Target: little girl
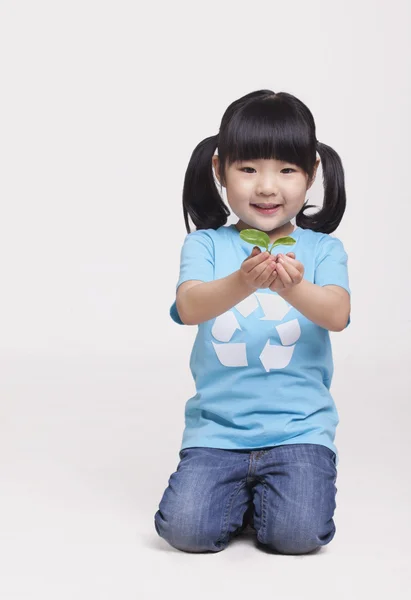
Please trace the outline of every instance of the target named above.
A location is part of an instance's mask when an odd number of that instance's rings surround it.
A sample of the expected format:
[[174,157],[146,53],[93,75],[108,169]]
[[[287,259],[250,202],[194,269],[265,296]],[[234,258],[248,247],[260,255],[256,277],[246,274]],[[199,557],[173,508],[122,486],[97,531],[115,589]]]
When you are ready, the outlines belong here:
[[[288,93],[263,90],[245,95],[230,105],[223,115],[218,135],[204,139],[194,150],[186,172],[183,191],[183,209],[187,233],[181,252],[180,274],[170,315],[176,323],[199,326],[189,362],[197,393],[186,402],[184,434],[176,472],[172,474],[154,518],[157,533],[175,548],[188,552],[219,552],[249,524],[256,531],[257,543],[283,554],[304,554],[331,542],[335,534],[334,514],[338,455],[334,440],[339,417],[330,390],[333,368],[329,331],[342,331],[350,322],[350,292],[347,269],[347,255],[340,240],[330,235],[339,225],[346,207],[344,172],[339,155],[330,147],[317,141],[313,115],[301,101]],[[314,214],[306,215],[305,193],[312,185],[321,158],[324,187],[324,206]],[[248,228],[267,233],[271,244],[280,239],[272,254],[244,240],[240,233]],[[216,186],[213,170],[218,183],[226,188],[227,202],[239,220],[235,225],[225,225],[230,213]],[[198,230],[190,233],[188,214]],[[290,236],[292,246],[285,244]]]

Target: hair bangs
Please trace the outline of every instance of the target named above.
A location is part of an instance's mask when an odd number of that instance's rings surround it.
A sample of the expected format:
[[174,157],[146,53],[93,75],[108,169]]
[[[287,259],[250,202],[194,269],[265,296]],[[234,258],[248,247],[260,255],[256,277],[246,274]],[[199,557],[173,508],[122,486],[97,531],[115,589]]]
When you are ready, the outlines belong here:
[[316,150],[308,127],[295,108],[278,96],[270,96],[263,99],[255,99],[244,106],[230,119],[218,145],[218,150],[221,160],[229,165],[237,161],[245,161],[254,159],[274,159],[294,164],[309,173],[316,156]]

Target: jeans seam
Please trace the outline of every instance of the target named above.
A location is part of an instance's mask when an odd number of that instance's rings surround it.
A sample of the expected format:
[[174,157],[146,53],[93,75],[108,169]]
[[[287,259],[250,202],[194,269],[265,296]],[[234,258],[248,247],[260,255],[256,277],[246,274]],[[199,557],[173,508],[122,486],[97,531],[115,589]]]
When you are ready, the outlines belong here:
[[256,533],[259,534],[259,538],[261,543],[265,543],[264,541],[266,536],[267,520],[267,483],[263,479],[259,478],[257,479],[262,483],[263,487],[262,491],[261,512],[261,524],[260,531]]

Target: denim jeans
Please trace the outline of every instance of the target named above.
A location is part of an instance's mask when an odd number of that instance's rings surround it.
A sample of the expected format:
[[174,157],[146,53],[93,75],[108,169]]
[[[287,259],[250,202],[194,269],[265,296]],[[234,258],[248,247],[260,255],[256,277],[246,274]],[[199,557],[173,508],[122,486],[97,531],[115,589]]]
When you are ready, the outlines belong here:
[[155,529],[159,535],[175,548],[189,552],[217,552],[223,550],[232,538],[242,532],[248,524],[255,530],[258,542],[269,548],[282,554],[301,554],[310,552],[331,542],[336,532],[333,516],[336,505],[335,498],[337,490],[335,485],[337,474],[335,453],[326,446],[315,444],[289,444],[252,450],[233,450],[203,447],[186,448],[180,451],[178,468],[170,477],[154,519]]

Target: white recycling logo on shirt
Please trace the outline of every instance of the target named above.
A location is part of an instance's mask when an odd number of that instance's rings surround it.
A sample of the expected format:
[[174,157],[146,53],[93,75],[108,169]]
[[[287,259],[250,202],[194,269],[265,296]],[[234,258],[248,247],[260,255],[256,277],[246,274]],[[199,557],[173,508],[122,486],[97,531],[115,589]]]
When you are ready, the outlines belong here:
[[[231,367],[248,366],[245,343],[229,343],[232,337],[237,329],[242,330],[233,310],[229,310],[215,318],[211,331],[213,337],[220,342],[226,342],[217,344],[212,342],[216,355],[223,366]],[[294,351],[295,345],[301,334],[300,324],[297,318],[275,326],[281,341],[281,345],[273,344],[268,340],[259,357],[264,368],[268,372],[272,369],[281,369],[286,367],[290,362]],[[259,293],[253,293],[234,307],[245,317],[249,317],[260,305],[265,314],[260,320],[269,321],[282,321],[291,308],[282,297],[277,294]]]

